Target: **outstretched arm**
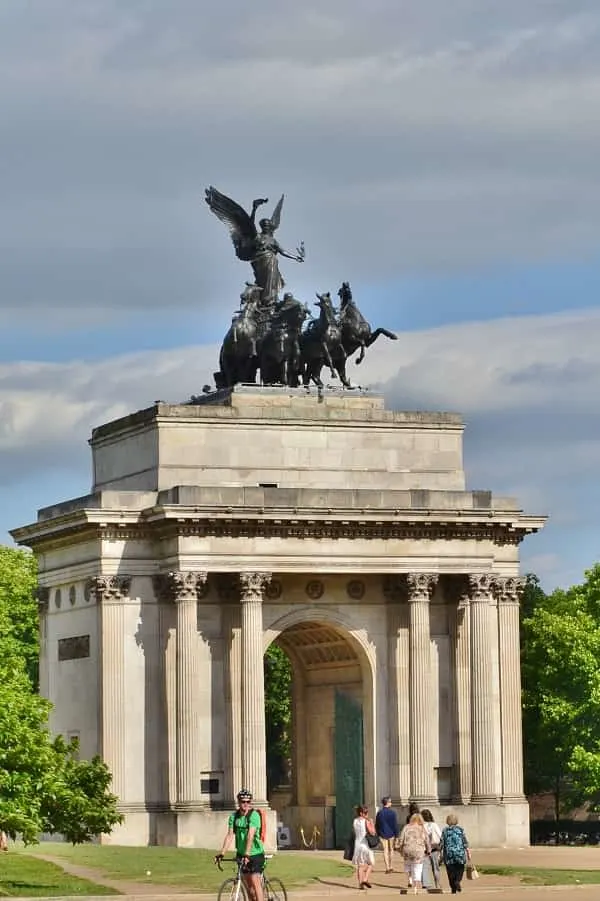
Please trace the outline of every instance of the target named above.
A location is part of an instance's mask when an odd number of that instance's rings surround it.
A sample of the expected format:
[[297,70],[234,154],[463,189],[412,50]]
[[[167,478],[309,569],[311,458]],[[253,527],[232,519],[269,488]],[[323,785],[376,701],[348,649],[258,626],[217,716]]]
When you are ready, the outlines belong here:
[[284,257],[301,263],[305,261],[305,251],[304,244],[305,243],[301,242],[295,253],[288,252],[277,243],[277,250],[280,255]]

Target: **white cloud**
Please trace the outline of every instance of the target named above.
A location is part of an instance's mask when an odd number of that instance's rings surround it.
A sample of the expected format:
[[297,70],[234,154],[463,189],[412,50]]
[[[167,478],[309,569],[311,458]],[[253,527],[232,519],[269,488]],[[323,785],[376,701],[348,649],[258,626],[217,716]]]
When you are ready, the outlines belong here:
[[255,194],[288,192],[281,238],[285,245],[304,235],[309,255],[302,277],[313,290],[352,263],[354,280],[382,282],[415,271],[443,271],[489,263],[573,258],[596,252],[600,238],[600,183],[598,179],[600,66],[597,50],[600,13],[592,0],[453,0],[372,0],[333,0],[295,4],[172,0],[167,4],[51,0],[35,5],[5,0],[0,19],[0,99],[6,163],[1,170],[0,259],[2,303],[17,308],[102,306],[114,316],[127,307],[157,307],[169,295],[173,306],[208,305],[216,293],[244,281],[242,268],[233,265],[226,235],[201,203],[202,188],[210,181],[247,204]]
[[[464,413],[466,421],[466,464],[469,486],[517,496],[529,513],[551,514],[548,537],[531,539],[524,552],[548,579],[577,578],[573,545],[580,543],[595,519],[600,432],[597,398],[600,393],[600,361],[596,352],[600,339],[600,312],[501,320],[401,334],[397,342],[380,341],[367,354],[362,369],[349,366],[353,382],[381,386],[391,407],[399,409],[452,409]],[[192,347],[119,357],[97,362],[76,361],[68,364],[26,363],[0,368],[0,467],[4,482],[70,459],[80,464],[89,452],[85,442],[93,426],[151,404],[154,400],[181,401],[200,391],[216,364],[218,347]]]

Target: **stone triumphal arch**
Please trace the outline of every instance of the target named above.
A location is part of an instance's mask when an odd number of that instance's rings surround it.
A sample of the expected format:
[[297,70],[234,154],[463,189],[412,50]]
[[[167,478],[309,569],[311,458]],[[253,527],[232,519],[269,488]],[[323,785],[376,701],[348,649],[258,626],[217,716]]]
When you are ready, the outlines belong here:
[[[118,843],[218,846],[236,791],[244,785],[292,831],[316,826],[328,846],[345,837],[352,804],[363,801],[373,808],[381,795],[390,794],[398,806],[416,800],[440,815],[457,808],[474,844],[523,844],[528,842],[528,808],[523,795],[519,671],[519,542],[544,524],[542,518],[525,515],[513,499],[466,489],[462,460],[462,420],[455,414],[386,411],[382,397],[366,393],[235,386],[186,405],[158,404],[93,430],[93,493],[39,511],[37,521],[12,533],[38,555],[40,579],[41,689],[54,704],[51,727],[67,736],[78,735],[83,756],[100,753],[109,764],[125,821],[109,839]],[[293,665],[292,783],[267,793],[263,654],[276,641]]]

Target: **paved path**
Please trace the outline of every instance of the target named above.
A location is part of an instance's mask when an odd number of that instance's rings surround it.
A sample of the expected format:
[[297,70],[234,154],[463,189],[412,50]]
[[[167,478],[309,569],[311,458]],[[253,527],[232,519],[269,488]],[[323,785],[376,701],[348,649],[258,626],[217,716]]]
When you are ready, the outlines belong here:
[[[578,901],[598,901],[600,897],[600,885],[544,886],[527,886],[521,884],[518,877],[484,875],[475,882],[463,881],[462,901],[514,901],[515,897],[527,901]],[[546,846],[520,849],[480,849],[473,852],[476,863],[487,865],[587,870],[600,868],[600,848],[558,848]],[[289,892],[290,901],[329,899],[337,901],[364,901],[368,898],[400,898],[400,888],[406,884],[402,873],[385,874],[376,867],[371,880],[373,889],[359,894],[349,866],[347,878],[333,877],[323,878],[320,882]],[[113,889],[121,894],[119,901],[140,901],[141,895],[145,901],[167,901],[168,898],[185,895],[185,901],[206,901],[216,893],[201,894],[185,887],[132,882],[107,878],[99,870],[78,866],[48,855],[35,855],[59,865],[67,872]],[[311,857],[316,854],[338,859],[341,852],[290,852],[281,853],[302,855],[309,870]],[[404,897],[408,901],[413,898],[412,894]],[[107,901],[106,895],[97,901]],[[376,855],[377,866],[381,855]]]

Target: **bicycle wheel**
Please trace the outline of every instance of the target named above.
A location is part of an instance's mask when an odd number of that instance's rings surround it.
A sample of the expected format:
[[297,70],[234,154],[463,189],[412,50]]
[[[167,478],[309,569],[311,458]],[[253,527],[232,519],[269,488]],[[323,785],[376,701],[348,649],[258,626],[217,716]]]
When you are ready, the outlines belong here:
[[280,879],[276,877],[271,878],[265,877],[264,884],[265,901],[287,901],[287,894],[284,886]]
[[229,878],[223,882],[219,889],[217,901],[247,901],[247,895],[243,883],[237,879],[233,878]]

